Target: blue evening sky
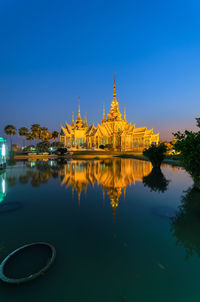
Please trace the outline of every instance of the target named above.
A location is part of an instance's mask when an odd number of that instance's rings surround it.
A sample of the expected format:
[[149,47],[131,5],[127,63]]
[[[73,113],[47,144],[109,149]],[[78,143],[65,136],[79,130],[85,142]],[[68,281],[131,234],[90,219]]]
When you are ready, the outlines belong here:
[[107,113],[112,99],[113,85],[113,75],[116,74],[116,87],[121,111],[123,114],[125,104],[127,112],[127,120],[139,127],[146,126],[160,133],[161,139],[171,138],[171,132],[187,128],[197,130],[194,118],[200,116],[200,1],[190,0],[169,0],[165,1],[145,0],[119,1],[105,0],[59,0],[55,1],[45,0],[0,0],[0,135],[3,135],[3,129],[6,124],[12,124],[17,127],[24,126],[28,127],[34,123],[38,123],[42,126],[46,126],[51,130],[59,130],[61,125],[66,121],[71,122],[71,114],[73,110],[77,117],[78,97],[81,96],[81,114],[83,118],[87,111],[88,123],[96,123],[102,120],[102,109],[104,101]]

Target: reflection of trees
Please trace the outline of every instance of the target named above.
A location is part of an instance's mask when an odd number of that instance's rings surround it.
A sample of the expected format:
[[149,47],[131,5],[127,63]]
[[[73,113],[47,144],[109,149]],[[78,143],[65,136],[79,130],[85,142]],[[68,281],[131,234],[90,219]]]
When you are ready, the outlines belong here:
[[27,184],[29,179],[28,175],[27,174],[25,175],[20,175],[19,178],[19,183],[22,184]]
[[[48,161],[46,162],[42,161],[38,161],[34,163],[30,162],[26,163],[26,167],[27,167],[26,173],[23,172],[23,174],[19,175],[18,179],[20,184],[24,185],[28,183],[30,180],[30,182],[33,187],[37,187],[48,182],[48,181],[51,177],[56,178],[59,176],[59,173],[66,163],[66,161],[64,160],[60,160],[58,161]],[[12,173],[8,174],[6,180],[7,183],[10,187],[15,185],[17,180],[17,177],[13,176]]]
[[152,170],[148,175],[143,177],[143,182],[144,186],[148,186],[151,190],[152,191],[165,192],[167,189],[169,182],[170,181],[166,179],[162,172],[160,168],[155,168],[155,166]]
[[200,257],[200,199],[200,191],[198,191],[193,187],[186,191],[186,195],[182,197],[181,205],[178,212],[176,216],[172,221],[171,227],[171,231],[177,240],[177,244],[180,244],[184,246],[187,252],[187,258],[191,256],[195,251]]
[[9,187],[11,187],[15,185],[16,183],[16,177],[14,176],[7,176],[6,178],[6,182]]

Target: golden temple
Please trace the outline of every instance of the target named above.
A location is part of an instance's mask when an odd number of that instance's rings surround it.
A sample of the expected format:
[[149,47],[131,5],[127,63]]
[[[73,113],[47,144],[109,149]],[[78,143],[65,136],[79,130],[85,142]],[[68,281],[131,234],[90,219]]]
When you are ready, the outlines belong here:
[[76,121],[74,121],[74,116],[72,113],[72,125],[66,123],[65,127],[61,126],[61,131],[60,140],[64,143],[65,147],[70,148],[87,148],[85,149],[102,147],[115,151],[131,151],[142,152],[144,148],[148,147],[153,143],[157,144],[159,141],[159,133],[155,134],[153,133],[153,129],[148,129],[145,127],[137,128],[126,120],[126,113],[124,109],[124,118],[122,119],[116,95],[116,90],[115,77],[114,79],[114,84],[113,97],[109,113],[107,114],[108,118],[106,120],[105,111],[105,107],[103,107],[103,118],[100,124],[96,126],[92,125],[88,126],[86,117],[82,121],[80,110],[80,97],[79,100],[79,104],[78,115]]

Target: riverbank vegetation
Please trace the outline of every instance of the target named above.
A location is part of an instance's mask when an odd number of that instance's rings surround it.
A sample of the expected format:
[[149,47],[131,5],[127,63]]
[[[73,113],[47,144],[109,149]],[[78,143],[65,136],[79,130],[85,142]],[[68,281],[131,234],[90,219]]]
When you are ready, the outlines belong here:
[[[5,135],[9,136],[10,140],[10,154],[13,154],[13,146],[12,141],[14,136],[18,134],[23,140],[23,145],[21,153],[22,152],[47,152],[57,148],[62,148],[64,144],[56,140],[59,138],[59,132],[55,131],[50,132],[47,127],[42,127],[38,124],[33,124],[29,129],[25,127],[20,127],[17,132],[17,130],[15,126],[11,125],[7,125],[4,129],[4,131]],[[28,145],[25,143],[28,142]]]
[[[186,131],[182,133],[179,131],[175,133],[174,132],[175,139],[176,137],[176,142],[174,146],[175,150],[180,153],[179,158],[179,160],[186,171],[190,174],[193,179],[195,188],[199,190],[200,190],[200,131],[196,132],[185,130]],[[200,127],[200,118],[197,118],[197,127]]]

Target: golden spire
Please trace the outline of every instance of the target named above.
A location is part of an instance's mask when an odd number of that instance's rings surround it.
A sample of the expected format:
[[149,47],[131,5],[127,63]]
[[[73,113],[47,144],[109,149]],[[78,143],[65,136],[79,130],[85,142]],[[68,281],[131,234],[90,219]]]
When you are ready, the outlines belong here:
[[116,96],[116,90],[115,77],[115,73],[114,76],[114,83],[113,96],[113,100],[117,101]]
[[114,81],[113,98],[111,104],[110,110],[108,114],[108,120],[116,120],[120,121],[122,120],[121,118],[121,114],[119,110],[119,106],[116,96],[116,91],[115,76],[114,77]]
[[105,102],[103,105],[103,120],[101,121],[105,121]]
[[84,121],[84,125],[87,126],[87,113],[86,111]]
[[78,114],[77,120],[81,121],[80,107],[80,95],[79,97],[79,101]]
[[74,112],[72,112],[72,125],[74,125]]
[[126,121],[126,109],[124,105],[124,121]]

